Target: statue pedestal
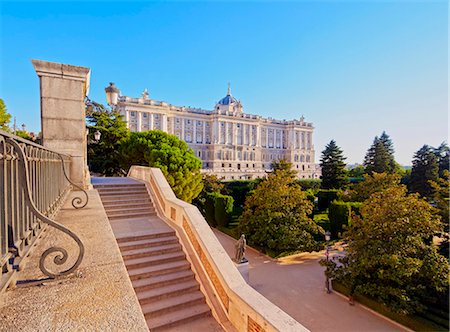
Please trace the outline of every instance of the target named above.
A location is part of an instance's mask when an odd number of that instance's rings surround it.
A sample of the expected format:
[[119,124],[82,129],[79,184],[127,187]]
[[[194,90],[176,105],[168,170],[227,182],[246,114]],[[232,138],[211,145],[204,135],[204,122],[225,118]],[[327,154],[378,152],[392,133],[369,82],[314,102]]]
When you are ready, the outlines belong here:
[[248,261],[243,263],[238,263],[234,262],[235,265],[240,273],[243,277],[246,282],[249,283],[249,263]]

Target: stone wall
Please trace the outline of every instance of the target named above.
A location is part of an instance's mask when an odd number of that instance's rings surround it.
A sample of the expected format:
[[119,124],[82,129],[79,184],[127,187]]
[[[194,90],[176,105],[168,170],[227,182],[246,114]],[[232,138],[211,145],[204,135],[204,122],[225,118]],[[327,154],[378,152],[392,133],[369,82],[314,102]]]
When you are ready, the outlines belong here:
[[181,229],[189,240],[183,242],[183,246],[189,246],[192,252],[196,253],[196,258],[207,275],[216,295],[219,299],[223,309],[232,325],[239,331],[280,331],[287,332],[291,331],[304,332],[308,331],[306,328],[260,294],[247,284],[215,236],[204,218],[196,207],[176,198],[160,169],[140,166],[132,166],[127,176],[147,182],[155,199],[155,203],[163,214],[165,218],[169,219]]

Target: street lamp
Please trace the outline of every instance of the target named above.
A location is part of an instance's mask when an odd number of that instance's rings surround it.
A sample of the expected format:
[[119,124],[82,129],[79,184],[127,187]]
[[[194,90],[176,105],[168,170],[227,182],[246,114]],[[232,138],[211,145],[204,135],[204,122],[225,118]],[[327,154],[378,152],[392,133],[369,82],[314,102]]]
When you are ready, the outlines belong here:
[[97,130],[94,134],[94,138],[97,143],[99,141],[101,136],[101,132]]
[[119,93],[119,91],[115,85],[114,83],[110,82],[108,87],[105,88],[106,97],[108,105],[113,106],[117,105]]
[[329,279],[328,271],[329,265],[328,267],[329,257],[329,246],[328,244],[331,238],[331,233],[328,231],[326,231],[325,234],[326,247],[326,251],[325,255],[326,255],[327,266],[327,270],[325,271],[326,277],[326,290],[329,295],[331,293]]

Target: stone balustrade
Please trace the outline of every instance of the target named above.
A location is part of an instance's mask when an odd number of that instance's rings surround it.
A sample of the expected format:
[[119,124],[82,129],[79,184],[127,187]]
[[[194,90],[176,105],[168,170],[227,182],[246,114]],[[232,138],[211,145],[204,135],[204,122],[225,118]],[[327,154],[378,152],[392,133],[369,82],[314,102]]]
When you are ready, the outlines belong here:
[[155,199],[155,203],[166,218],[170,220],[182,230],[189,243],[183,243],[184,246],[189,246],[191,251],[196,253],[198,261],[206,273],[216,295],[230,323],[239,331],[250,331],[254,332],[271,331],[296,332],[309,331],[302,325],[260,294],[247,284],[215,236],[204,218],[196,207],[181,200],[176,197],[160,169],[133,165],[128,174],[129,177],[145,181],[148,185]]

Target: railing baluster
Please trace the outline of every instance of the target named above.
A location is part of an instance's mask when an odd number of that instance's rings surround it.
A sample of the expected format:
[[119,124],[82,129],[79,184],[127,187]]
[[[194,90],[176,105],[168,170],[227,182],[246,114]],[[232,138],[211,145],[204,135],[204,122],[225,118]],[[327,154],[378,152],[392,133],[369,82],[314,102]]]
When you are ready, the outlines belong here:
[[[23,257],[36,239],[43,224],[47,224],[67,234],[77,243],[79,250],[78,256],[74,264],[66,270],[59,272],[50,272],[45,266],[45,261],[49,254],[57,254],[52,260],[57,266],[65,263],[69,255],[65,248],[51,247],[42,254],[40,261],[40,267],[43,273],[52,278],[70,273],[78,267],[84,255],[84,246],[78,237],[64,226],[51,219],[60,207],[64,198],[74,184],[67,175],[66,169],[70,168],[70,157],[58,153],[0,130],[0,208],[2,212],[0,216],[0,291],[4,289],[13,278],[2,278],[6,274],[12,275],[14,273],[10,264],[17,257]],[[87,205],[88,199],[87,193],[80,188],[86,196],[86,201],[76,196],[72,201],[72,205],[76,208],[81,208]],[[20,262],[16,264],[15,269],[20,269]]]

